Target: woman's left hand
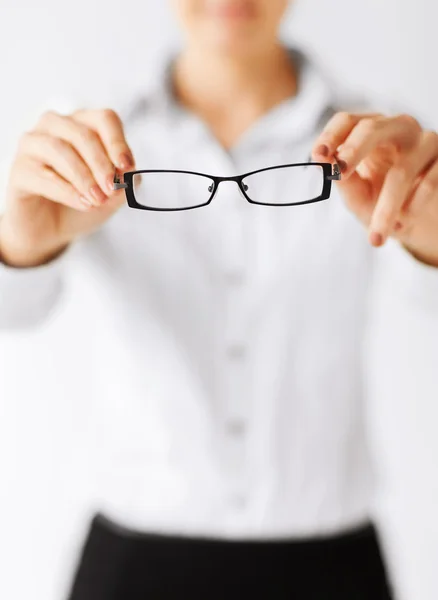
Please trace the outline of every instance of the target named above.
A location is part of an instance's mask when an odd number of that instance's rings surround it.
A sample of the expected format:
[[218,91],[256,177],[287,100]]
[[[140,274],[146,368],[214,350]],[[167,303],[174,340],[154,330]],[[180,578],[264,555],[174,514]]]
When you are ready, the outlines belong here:
[[434,131],[423,129],[414,117],[404,114],[389,117],[378,113],[355,113],[338,112],[327,124],[317,139],[312,152],[315,161],[321,162],[329,160],[339,164],[342,175],[340,180],[336,182],[347,205],[368,229],[370,244],[381,247],[389,236],[394,237],[418,259],[430,265],[438,267],[438,134]]

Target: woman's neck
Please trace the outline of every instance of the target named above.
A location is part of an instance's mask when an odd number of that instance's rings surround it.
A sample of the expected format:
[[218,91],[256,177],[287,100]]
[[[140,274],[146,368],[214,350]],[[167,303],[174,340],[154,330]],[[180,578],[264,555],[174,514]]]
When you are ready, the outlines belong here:
[[190,46],[184,49],[175,62],[173,76],[174,93],[180,103],[201,117],[210,127],[224,145],[230,147],[245,130],[256,120],[275,105],[297,93],[297,77],[295,67],[285,47],[277,43],[270,48],[258,53],[241,57],[213,54],[208,54]]

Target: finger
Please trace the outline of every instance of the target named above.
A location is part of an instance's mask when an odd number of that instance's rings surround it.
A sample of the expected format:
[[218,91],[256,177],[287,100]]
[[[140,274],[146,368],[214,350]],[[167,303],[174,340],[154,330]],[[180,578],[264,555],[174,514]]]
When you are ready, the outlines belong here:
[[93,205],[85,198],[67,181],[49,167],[27,156],[23,156],[16,164],[14,168],[11,172],[11,183],[17,191],[23,192],[35,196],[40,196],[49,200],[72,208],[80,211],[87,212],[94,209]]
[[19,146],[20,150],[23,154],[32,158],[46,165],[56,172],[65,180],[69,181],[75,189],[88,199],[94,205],[99,206],[103,204],[107,198],[95,180],[90,170],[84,161],[70,144],[62,139],[54,137],[44,133],[35,132],[31,132],[24,135],[21,139]]
[[437,197],[438,193],[438,158],[436,155],[434,159],[422,174],[417,185],[413,190],[411,195],[403,208],[403,213],[407,219],[415,219],[425,212],[429,203]]
[[[394,166],[389,170],[384,182],[370,222],[370,242],[374,245],[378,246],[383,244],[394,227],[401,209],[407,200],[418,175],[428,165],[438,157],[438,136],[433,132],[426,132],[422,135],[420,143],[411,152],[403,154]],[[423,196],[422,201],[426,200],[425,196],[430,195],[430,186],[438,183],[429,177],[421,192]]]
[[339,191],[347,206],[356,216],[366,228],[368,228],[372,212],[374,205],[372,185],[368,179],[362,178],[359,173],[355,172],[345,181],[336,181]]
[[417,121],[412,117],[408,115],[402,115],[388,118],[389,117],[380,116],[372,118],[361,119],[353,129],[343,144],[338,154],[338,162],[342,161],[344,178],[347,178],[356,168],[362,160],[380,145],[392,145],[398,152],[409,151],[417,144],[422,131],[421,127]]
[[[54,112],[50,111],[43,115],[34,131],[47,134],[53,137],[61,139],[68,143],[73,147],[88,166],[103,193],[107,196],[112,190],[112,184],[114,176],[115,168],[97,132],[82,123],[74,120],[68,116],[60,115]],[[93,194],[92,189],[89,193]]]
[[72,118],[76,121],[84,124],[97,132],[113,164],[117,166],[120,170],[126,171],[133,168],[135,165],[133,154],[126,140],[123,125],[120,118],[115,111],[108,109],[93,111],[81,110],[73,114]]
[[377,113],[366,113],[356,114],[343,111],[337,113],[329,120],[313,145],[312,155],[319,160],[335,155],[338,148],[345,140],[355,126],[356,126],[360,119],[377,116]]

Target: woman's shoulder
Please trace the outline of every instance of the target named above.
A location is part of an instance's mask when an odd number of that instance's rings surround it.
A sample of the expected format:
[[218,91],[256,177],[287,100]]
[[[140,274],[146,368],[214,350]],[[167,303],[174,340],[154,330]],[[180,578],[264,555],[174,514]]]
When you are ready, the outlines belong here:
[[366,84],[362,85],[353,85],[332,69],[326,60],[307,47],[298,46],[293,49],[294,54],[302,64],[306,65],[316,72],[328,91],[327,114],[331,115],[339,112],[362,113],[369,113],[374,112],[389,115],[404,113],[411,114],[424,121],[424,117],[418,113],[408,102],[385,91],[377,91]]

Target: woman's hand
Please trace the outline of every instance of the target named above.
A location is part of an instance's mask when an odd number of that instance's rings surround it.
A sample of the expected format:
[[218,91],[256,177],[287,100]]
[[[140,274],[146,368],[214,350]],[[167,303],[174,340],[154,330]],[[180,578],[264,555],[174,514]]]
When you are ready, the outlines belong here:
[[357,114],[338,112],[327,124],[315,143],[312,155],[318,161],[330,160],[339,164],[342,174],[341,180],[336,182],[348,206],[369,230],[369,242],[375,246],[381,246],[389,236],[395,237],[418,259],[428,264],[438,267],[438,133],[423,129],[415,118],[405,114],[389,117],[379,113]]
[[98,227],[124,203],[124,190],[112,191],[113,181],[116,168],[120,171],[128,170],[134,166],[134,160],[125,138],[122,124],[117,114],[109,109],[99,110],[80,110],[66,116],[50,111],[42,116],[34,129],[21,137],[9,177],[6,196],[6,209],[0,220],[0,258],[8,264],[16,266],[33,266],[45,262],[57,254],[78,236],[90,232]]

